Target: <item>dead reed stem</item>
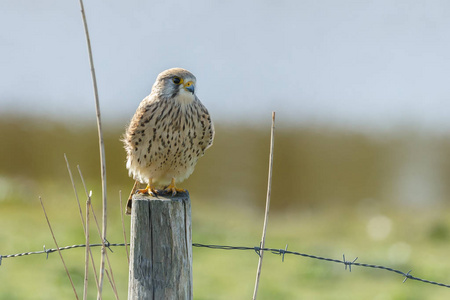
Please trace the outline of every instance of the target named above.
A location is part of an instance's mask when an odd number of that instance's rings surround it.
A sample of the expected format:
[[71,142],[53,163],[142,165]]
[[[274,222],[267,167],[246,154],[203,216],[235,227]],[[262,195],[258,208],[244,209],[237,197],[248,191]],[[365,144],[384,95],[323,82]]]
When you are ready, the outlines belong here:
[[107,269],[105,269],[106,274],[110,283],[110,284],[112,287],[113,288],[116,300],[119,300],[118,294],[116,289],[115,284],[114,285],[111,279],[111,275],[110,277],[109,273]]
[[259,258],[257,270],[254,291],[252,300],[256,300],[262,266],[263,256],[264,251],[262,250],[265,246],[265,242],[268,220],[270,204],[271,192],[272,177],[273,161],[274,138],[275,120],[275,112],[272,112],[272,124],[271,129],[270,150],[269,161],[268,182],[266,200],[265,214],[264,221],[262,236],[260,247]]
[[[73,177],[68,160],[66,155],[64,154],[65,159],[66,161],[67,167],[71,181],[75,194],[78,206],[79,207],[79,211],[81,218],[83,229],[86,235],[86,229],[85,222],[83,216],[79,199],[75,184],[73,178]],[[89,247],[89,252],[91,260],[92,266],[94,272],[94,276],[96,284],[97,290],[99,289],[99,283],[96,269],[94,259],[92,253],[92,251]],[[85,190],[86,196],[89,200],[89,202],[91,198],[91,194],[92,193],[88,194],[84,180],[80,169],[78,165],[77,167],[83,184],[83,186]]]
[[[89,229],[87,228],[84,220],[80,202],[75,183],[73,177],[68,159],[64,152],[64,156],[66,163],[67,168],[71,182],[75,195],[83,228],[85,235],[86,239],[90,238],[89,237]],[[91,250],[89,246],[87,246],[85,251],[89,254],[86,256],[86,260],[88,260],[90,256],[94,273],[97,289],[99,289],[99,284],[96,270],[94,261]],[[86,269],[89,265],[88,261],[86,261],[84,289],[83,299],[86,299],[87,295],[87,290],[88,280],[87,275],[88,277],[88,269]],[[86,191],[86,195],[89,202],[91,198]],[[88,222],[88,216],[86,216],[86,222]],[[86,242],[86,246],[90,243]],[[88,215],[88,210],[86,212]],[[84,180],[83,183],[84,186]]]
[[[92,251],[89,247],[89,251],[91,259],[92,266],[94,273],[94,277],[96,282],[97,292],[99,289],[99,284],[98,277],[95,265],[94,259],[92,253]],[[77,167],[85,192],[87,198],[91,199],[92,194],[92,190],[90,193],[88,193],[86,185],[80,168],[78,164]],[[91,205],[91,201],[89,205],[90,207]]]
[[[103,206],[102,215],[102,239],[105,240],[106,238],[107,226],[107,207],[106,184],[106,172],[105,151],[102,128],[100,109],[99,98],[94,65],[92,51],[85,12],[83,2],[82,0],[79,0],[86,38],[88,50],[91,73],[93,84],[96,108],[97,121],[99,144],[101,167],[102,193],[102,202]],[[101,299],[103,284],[104,273],[105,265],[105,259],[106,251],[105,247],[102,247],[101,256],[100,269],[99,288],[98,292],[97,299]]]
[[126,232],[124,222],[124,215],[122,199],[122,194],[120,189],[119,194],[119,198],[120,206],[119,210],[121,217],[122,227],[124,239],[126,253],[127,257],[128,265],[130,264],[129,251],[128,252],[127,239]]
[[81,207],[78,195],[74,181],[73,177],[68,160],[66,155],[64,152],[64,157],[68,171],[69,175],[72,185],[74,191],[78,206],[82,224],[84,232],[85,230],[86,232],[85,224]]
[[[112,282],[111,280],[111,285],[116,297],[118,297],[116,287],[115,281],[111,264],[109,258],[108,254],[109,253],[105,252],[106,261],[108,265],[110,271]],[[91,211],[93,215],[96,225],[96,226],[99,236],[101,236],[99,223],[98,222],[93,205],[91,204]],[[102,245],[102,249],[105,248],[106,250],[106,240],[101,239]]]
[[84,188],[86,197],[88,197],[88,192],[87,187],[85,183],[83,175],[79,165],[77,165],[77,167],[82,183],[82,184]]
[[41,197],[39,197],[40,202],[45,215],[46,220],[52,236],[54,241],[60,257],[64,267],[67,275],[72,286],[75,296],[77,300],[79,299],[71,277],[69,272],[62,255],[57,242],[54,234],[49,220]]
[[86,219],[85,236],[86,240],[85,259],[85,269],[84,286],[84,290],[83,299],[86,300],[87,298],[88,285],[89,261],[90,254],[89,227],[89,219],[90,213],[89,215],[90,207],[91,196],[90,194],[86,202]]

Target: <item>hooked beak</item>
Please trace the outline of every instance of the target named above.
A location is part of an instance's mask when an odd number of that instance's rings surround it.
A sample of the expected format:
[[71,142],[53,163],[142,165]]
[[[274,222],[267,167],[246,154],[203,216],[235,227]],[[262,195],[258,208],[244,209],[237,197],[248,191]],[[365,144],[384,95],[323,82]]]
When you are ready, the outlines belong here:
[[184,87],[185,89],[193,94],[194,94],[195,90],[195,87],[192,81],[188,81],[190,82],[186,82],[184,85]]

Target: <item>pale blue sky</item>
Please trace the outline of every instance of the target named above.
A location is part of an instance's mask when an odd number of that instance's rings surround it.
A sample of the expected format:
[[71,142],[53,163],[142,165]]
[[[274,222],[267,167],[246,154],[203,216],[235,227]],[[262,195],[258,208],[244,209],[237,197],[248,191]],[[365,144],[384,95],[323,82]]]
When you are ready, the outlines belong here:
[[[270,122],[270,111],[277,111],[279,120],[304,124],[324,124],[354,128],[387,128],[403,125],[450,132],[450,1],[389,0],[381,1],[170,1],[115,1],[85,0],[98,80],[102,113],[105,120],[125,123],[132,115],[141,99],[149,93],[155,78],[160,71],[173,67],[185,67],[197,76],[197,94],[217,121]],[[95,117],[92,87],[85,40],[78,0],[4,0],[0,5],[0,111],[11,113],[22,112],[53,115],[62,114],[64,118],[82,119]]]

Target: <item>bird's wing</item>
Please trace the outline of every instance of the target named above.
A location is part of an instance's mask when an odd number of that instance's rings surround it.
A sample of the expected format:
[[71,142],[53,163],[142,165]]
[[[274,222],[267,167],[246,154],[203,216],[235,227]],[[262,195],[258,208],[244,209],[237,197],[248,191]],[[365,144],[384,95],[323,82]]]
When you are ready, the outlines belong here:
[[206,141],[206,147],[202,150],[204,151],[210,147],[212,146],[214,138],[215,133],[215,129],[209,113],[205,106],[199,101],[200,109],[201,113],[199,115],[200,120],[201,124],[204,124],[205,132],[204,140]]

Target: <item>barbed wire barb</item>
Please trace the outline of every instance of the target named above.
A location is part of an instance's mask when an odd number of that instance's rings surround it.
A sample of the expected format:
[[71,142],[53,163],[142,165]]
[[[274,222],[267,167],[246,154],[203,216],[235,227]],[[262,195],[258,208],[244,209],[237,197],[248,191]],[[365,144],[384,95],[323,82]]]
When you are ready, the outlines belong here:
[[282,262],[284,262],[284,258],[288,247],[288,245],[287,243],[284,250],[282,249],[278,249],[277,252],[272,252],[272,254],[274,254],[281,255],[282,257]]
[[111,253],[115,252],[110,248],[111,244],[107,239],[104,239],[104,243],[106,248],[110,250]]
[[258,256],[259,258],[261,256],[260,252],[261,246],[257,247],[255,247],[253,248],[255,252]]
[[405,275],[405,277],[403,281],[403,283],[405,283],[407,279],[412,277],[410,274],[410,272],[413,270],[409,270]]
[[349,269],[349,272],[351,272],[351,265],[355,263],[358,258],[357,256],[352,262],[348,261],[346,261],[345,256],[345,254],[343,254],[343,262],[345,266],[345,270],[347,270],[347,265]]
[[45,250],[43,250],[46,254],[46,260],[48,260],[48,257],[50,252],[48,252],[45,245],[43,245],[43,249]]

